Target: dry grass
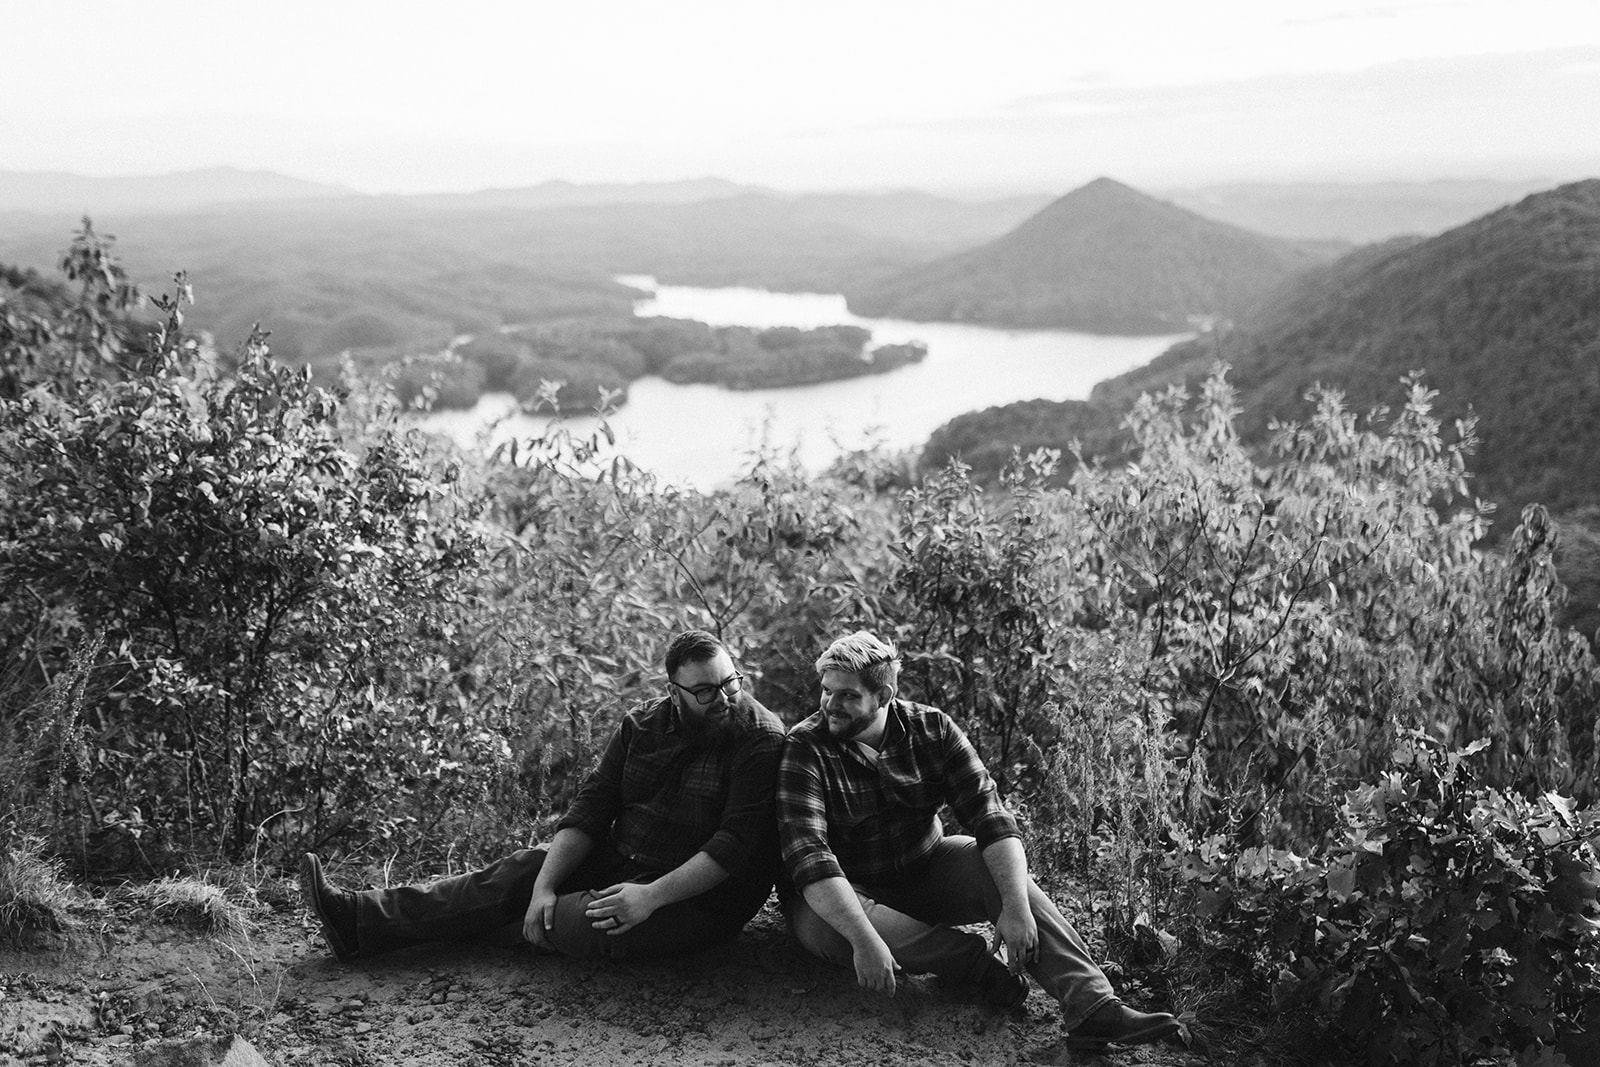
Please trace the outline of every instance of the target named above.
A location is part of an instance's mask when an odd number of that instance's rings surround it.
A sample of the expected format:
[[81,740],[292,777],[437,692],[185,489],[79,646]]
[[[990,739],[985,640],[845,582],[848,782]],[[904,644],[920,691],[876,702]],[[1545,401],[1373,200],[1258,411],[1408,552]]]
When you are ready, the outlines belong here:
[[70,933],[80,924],[72,912],[86,903],[86,896],[66,879],[59,861],[45,854],[43,839],[29,836],[20,838],[15,845],[0,848],[0,939],[15,945],[24,944],[34,934],[39,932]]
[[246,938],[251,930],[248,905],[243,905],[230,898],[226,890],[206,880],[192,877],[169,876],[147,883],[129,887],[126,892],[129,898],[147,907],[152,915],[164,922],[188,927],[221,937]]

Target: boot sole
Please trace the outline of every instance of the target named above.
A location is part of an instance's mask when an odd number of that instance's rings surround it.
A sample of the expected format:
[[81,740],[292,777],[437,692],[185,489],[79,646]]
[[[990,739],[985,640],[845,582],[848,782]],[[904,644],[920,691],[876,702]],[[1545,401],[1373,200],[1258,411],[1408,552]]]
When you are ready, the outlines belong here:
[[1181,1025],[1175,1021],[1158,1024],[1114,1037],[1068,1036],[1062,1041],[1065,1047],[1076,1050],[1090,1050],[1104,1048],[1109,1045],[1133,1045],[1146,1044],[1178,1036],[1181,1032]]
[[300,873],[300,883],[302,894],[318,921],[325,941],[339,962],[347,962],[355,956],[355,952],[345,946],[324,909],[322,898],[325,882],[319,858],[311,853],[305,853],[302,859]]

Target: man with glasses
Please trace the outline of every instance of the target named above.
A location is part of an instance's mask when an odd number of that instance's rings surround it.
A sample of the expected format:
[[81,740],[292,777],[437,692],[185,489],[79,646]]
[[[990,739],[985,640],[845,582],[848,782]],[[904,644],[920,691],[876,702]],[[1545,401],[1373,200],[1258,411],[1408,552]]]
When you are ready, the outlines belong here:
[[[1170,1013],[1140,1013],[1123,1004],[1073,926],[1030,877],[1017,825],[998,797],[994,783],[962,730],[939,709],[896,698],[899,658],[894,646],[863,630],[835,641],[814,664],[822,685],[819,711],[790,730],[780,763],[777,804],[784,863],[798,893],[786,903],[792,931],[810,952],[855,971],[860,986],[893,995],[898,971],[932,974],[975,985],[983,999],[998,1008],[1019,1008],[1030,990],[1024,968],[1061,1007],[1072,1047],[1143,1043],[1178,1035],[1181,1027]],[[992,954],[985,938],[957,926],[991,921],[1006,949],[1009,966]],[[947,804],[969,835],[945,835],[937,812]]]
[[462,940],[515,931],[537,947],[579,957],[636,958],[678,953],[729,940],[753,917],[769,896],[778,864],[773,804],[776,765],[784,733],[782,722],[749,694],[723,643],[703,630],[678,634],[665,653],[668,694],[627,711],[547,846],[518,851],[486,868],[424,884],[355,892],[329,886],[316,855],[306,854],[301,871],[301,891],[320,921],[324,937],[337,959],[346,960],[428,942]]

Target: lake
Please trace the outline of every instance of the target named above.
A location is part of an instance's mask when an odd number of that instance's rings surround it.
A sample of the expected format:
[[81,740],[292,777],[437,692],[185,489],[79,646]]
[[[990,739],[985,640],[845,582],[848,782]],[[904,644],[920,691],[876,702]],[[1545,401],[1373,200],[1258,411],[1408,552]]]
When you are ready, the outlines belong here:
[[[715,325],[812,327],[848,323],[872,330],[872,345],[921,341],[929,350],[923,362],[880,375],[783,389],[731,390],[704,384],[676,385],[654,376],[632,382],[627,403],[609,419],[621,453],[670,482],[705,489],[730,481],[747,467],[749,456],[762,442],[795,455],[807,469],[820,470],[841,452],[877,441],[896,449],[921,447],[935,428],[964,412],[1027,399],[1086,399],[1096,383],[1146,363],[1188,335],[1115,337],[1056,330],[1015,330],[959,324],[861,318],[850,313],[841,294],[775,293],[758,289],[657,286],[651,277],[625,276],[618,280],[656,294],[636,304],[635,315],[697,319]],[[468,446],[536,435],[550,419],[519,414],[509,394],[488,394],[471,410],[432,413],[419,421],[425,428],[447,434]],[[587,432],[594,418],[567,418],[574,431]]]

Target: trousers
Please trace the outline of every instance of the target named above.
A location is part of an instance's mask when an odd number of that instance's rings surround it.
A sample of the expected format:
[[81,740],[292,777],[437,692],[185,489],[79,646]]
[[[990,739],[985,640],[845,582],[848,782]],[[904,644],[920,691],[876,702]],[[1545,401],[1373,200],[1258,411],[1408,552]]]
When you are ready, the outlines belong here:
[[[477,940],[522,941],[522,927],[535,882],[547,854],[544,847],[519,850],[484,868],[422,884],[355,892],[357,945],[363,956],[426,943]],[[662,872],[642,869],[603,843],[599,843],[560,886],[550,942],[560,953],[574,957],[619,959],[657,957],[682,953],[732,939],[762,906],[769,892],[733,878],[701,895],[663,906],[638,925],[618,935],[595,929],[585,910],[597,891],[621,882],[649,883]]]
[[[871,925],[884,940],[899,967],[910,974],[931,973],[960,983],[978,980],[992,955],[984,936],[952,927],[999,919],[1001,897],[974,838],[957,834],[943,839],[928,857],[889,880],[852,886]],[[1038,929],[1039,949],[1037,961],[1028,965],[1028,972],[1047,994],[1060,1003],[1067,1028],[1072,1030],[1099,1008],[1116,999],[1114,989],[1072,924],[1030,877],[1027,899]],[[808,951],[838,965],[853,966],[853,951],[849,943],[797,893],[787,911],[791,932]]]

